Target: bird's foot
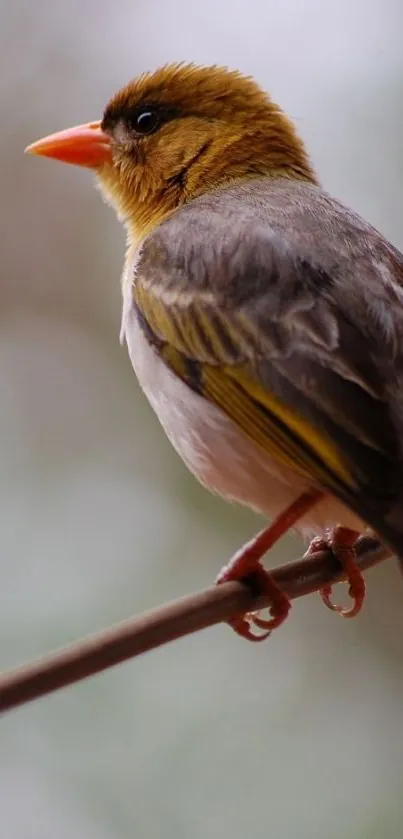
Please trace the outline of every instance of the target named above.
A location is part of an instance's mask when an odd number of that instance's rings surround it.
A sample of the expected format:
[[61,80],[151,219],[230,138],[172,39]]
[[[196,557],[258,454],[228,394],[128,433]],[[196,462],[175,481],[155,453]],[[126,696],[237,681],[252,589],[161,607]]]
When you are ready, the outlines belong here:
[[[241,581],[248,585],[257,596],[268,596],[272,602],[269,608],[270,617],[266,619],[261,617],[260,612],[253,612],[238,616],[228,621],[229,625],[241,636],[251,641],[261,641],[268,637],[273,630],[282,624],[287,617],[291,605],[288,597],[279,587],[273,578],[264,568],[261,563],[261,559],[280,537],[320,500],[322,493],[316,489],[300,495],[270,526],[268,526],[239,550],[223,568],[217,578],[217,584],[234,580]],[[263,632],[256,633],[253,628],[257,628]]]
[[354,545],[360,533],[341,526],[338,526],[326,533],[325,537],[318,537],[313,539],[309,546],[305,556],[310,556],[318,551],[331,550],[334,555],[344,570],[346,579],[349,585],[349,594],[353,604],[346,608],[334,603],[331,598],[332,592],[332,586],[325,586],[320,591],[320,595],[325,606],[345,618],[355,617],[361,610],[365,598],[366,590],[365,581],[356,561],[356,553]]
[[[267,596],[272,600],[269,608],[270,618],[265,619],[260,616],[261,612],[251,612],[227,621],[236,633],[248,640],[256,642],[266,639],[274,629],[278,627],[287,617],[291,605],[288,597],[278,586],[272,577],[264,568],[260,561],[259,540],[266,531],[262,531],[238,551],[231,559],[227,565],[222,568],[216,580],[217,584],[235,580],[240,581],[248,585],[257,596]],[[257,627],[264,631],[258,633],[254,632],[253,627]]]

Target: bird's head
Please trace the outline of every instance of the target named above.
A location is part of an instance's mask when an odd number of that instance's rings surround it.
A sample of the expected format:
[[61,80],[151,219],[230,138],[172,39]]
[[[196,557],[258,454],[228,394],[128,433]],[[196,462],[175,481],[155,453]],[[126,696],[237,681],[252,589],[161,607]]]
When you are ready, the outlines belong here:
[[106,106],[102,120],[54,134],[29,146],[27,151],[94,169],[103,191],[127,226],[132,237],[138,240],[160,221],[185,202],[204,192],[239,179],[263,176],[287,177],[315,182],[315,177],[303,145],[290,121],[282,111],[252,79],[220,67],[198,67],[193,65],[175,64],[141,75],[117,93]]

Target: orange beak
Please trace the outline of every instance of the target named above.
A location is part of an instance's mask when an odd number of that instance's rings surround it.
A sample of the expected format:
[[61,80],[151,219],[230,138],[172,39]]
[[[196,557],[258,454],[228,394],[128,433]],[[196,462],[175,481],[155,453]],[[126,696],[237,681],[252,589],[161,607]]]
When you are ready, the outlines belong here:
[[96,168],[105,163],[112,163],[111,139],[102,131],[100,122],[93,122],[64,130],[48,136],[30,145],[25,149],[26,153],[50,157],[64,162],[91,168]]

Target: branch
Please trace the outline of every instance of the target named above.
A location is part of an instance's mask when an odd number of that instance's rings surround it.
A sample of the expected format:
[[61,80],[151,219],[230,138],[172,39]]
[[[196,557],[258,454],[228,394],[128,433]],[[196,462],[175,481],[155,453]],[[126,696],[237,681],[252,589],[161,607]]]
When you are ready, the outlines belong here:
[[[0,676],[0,712],[6,711],[100,672],[112,666],[181,637],[250,611],[270,606],[268,597],[257,597],[246,585],[236,582],[228,582],[172,602],[142,614],[54,653],[36,662],[30,663]],[[343,572],[335,556],[328,550],[274,569],[271,574],[277,583],[292,600],[319,590],[325,585],[338,582],[343,579]],[[390,557],[392,553],[373,537],[361,536],[356,543],[357,561],[362,571]]]

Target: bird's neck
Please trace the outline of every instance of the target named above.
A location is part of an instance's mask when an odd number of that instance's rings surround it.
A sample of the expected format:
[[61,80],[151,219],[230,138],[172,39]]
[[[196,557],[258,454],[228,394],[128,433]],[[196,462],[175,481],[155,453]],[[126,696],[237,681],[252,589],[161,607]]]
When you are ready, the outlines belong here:
[[291,124],[284,115],[283,119],[285,124],[266,126],[252,130],[248,128],[239,129],[237,133],[221,131],[215,140],[211,142],[189,170],[185,186],[188,197],[193,198],[209,190],[238,181],[253,178],[287,178],[317,183],[316,175],[311,165],[303,143],[296,134]]
[[296,134],[292,125],[284,115],[283,122],[273,124],[270,132],[266,125],[253,131],[249,128],[225,133],[222,128],[203,142],[197,150],[193,149],[188,158],[180,161],[158,185],[153,182],[153,189],[147,189],[147,184],[143,182],[139,200],[133,202],[127,223],[130,238],[142,239],[164,220],[186,203],[206,192],[247,180],[259,178],[286,178],[318,184],[317,179],[302,142]]

